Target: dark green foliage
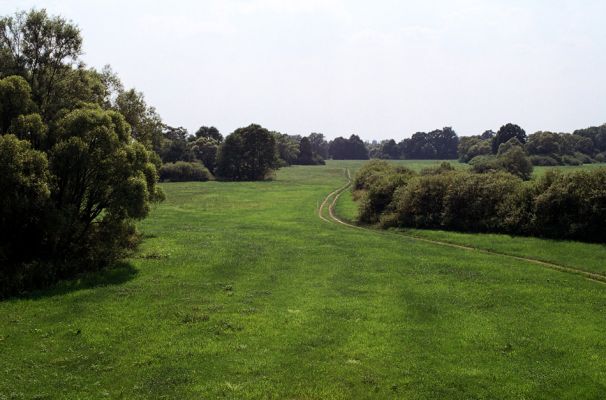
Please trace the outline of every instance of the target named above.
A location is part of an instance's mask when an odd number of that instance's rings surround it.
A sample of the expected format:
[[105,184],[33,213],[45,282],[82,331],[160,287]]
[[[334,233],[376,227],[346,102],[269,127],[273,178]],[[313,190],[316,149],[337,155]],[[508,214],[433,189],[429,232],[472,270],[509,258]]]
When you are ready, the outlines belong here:
[[480,232],[493,232],[501,230],[503,218],[506,211],[502,205],[507,204],[507,198],[520,187],[520,180],[512,175],[500,172],[485,174],[458,173],[450,180],[448,190],[442,199],[443,209],[441,224],[445,227],[456,230],[466,230]]
[[[374,161],[361,168],[354,179],[354,187],[358,197],[362,197],[359,209],[359,221],[365,223],[380,222],[382,226],[388,227],[392,226],[482,232],[491,232],[541,236],[589,241],[606,242],[606,169],[597,169],[593,171],[582,171],[566,174],[551,172],[538,181],[525,182],[515,175],[499,170],[488,170],[480,174],[467,171],[456,171],[444,165],[417,176],[405,173],[383,161]],[[504,156],[515,157],[523,155],[517,146],[506,152]]]
[[227,137],[219,150],[217,165],[217,174],[221,179],[241,181],[251,181],[267,179],[273,170],[277,165],[278,160],[276,156],[276,142],[275,137],[266,129],[257,124],[252,124],[247,127],[238,129]]
[[452,172],[456,170],[455,169],[449,162],[443,162],[438,166],[434,167],[430,167],[422,169],[420,172],[421,175],[433,175],[440,174],[448,172]]
[[410,178],[416,175],[413,171],[403,167],[394,168],[383,161],[370,161],[370,166],[363,171],[361,170],[361,174],[357,175],[354,184],[354,188],[358,189],[366,189],[361,202],[359,220],[365,223],[374,223],[378,222],[381,215],[391,202],[393,196],[393,192],[398,188],[406,185]]
[[423,228],[438,228],[442,226],[443,204],[443,200],[450,187],[454,174],[450,173],[445,174],[420,176],[411,180],[407,186],[403,186],[395,190],[391,207],[392,216],[386,220],[386,226],[401,226]]
[[566,155],[562,156],[562,162],[564,165],[577,166],[582,165],[582,161],[572,155]]
[[82,69],[73,69],[72,65],[81,53],[82,41],[79,30],[75,25],[60,17],[49,17],[45,10],[33,10],[0,19],[0,53],[2,57],[0,64],[0,78],[12,75],[19,75],[26,79],[32,91],[32,98],[39,108],[41,114],[46,122],[54,118],[61,109],[67,106],[73,107],[77,100],[91,101],[90,97],[85,99],[89,92],[81,90],[81,80],[91,78],[90,73]]
[[223,142],[223,137],[217,128],[213,126],[209,127],[205,126],[201,126],[196,132],[194,137],[198,139],[201,138],[211,139],[219,143]]
[[32,149],[30,143],[19,139],[13,135],[0,136],[0,205],[0,253],[0,296],[18,289],[22,281],[26,279],[23,269],[25,265],[30,264],[35,261],[35,255],[40,253],[44,238],[42,226],[45,221],[46,210],[50,204],[51,185],[46,154]]
[[458,153],[460,161],[465,163],[478,156],[488,155],[492,153],[490,140],[484,139],[478,136],[473,136],[469,137],[461,137],[458,146]]
[[[575,136],[579,136],[590,140],[595,153],[606,152],[606,123],[598,127],[591,127],[584,129],[577,130],[572,134]],[[590,154],[585,151],[582,151],[586,154]]]
[[351,135],[349,139],[339,137],[330,142],[329,147],[329,155],[336,160],[362,160],[369,159],[369,152],[362,140],[356,135]]
[[456,159],[459,139],[455,131],[449,127],[427,133],[423,132],[414,133],[410,139],[405,139],[399,144],[401,154],[404,159]]
[[120,108],[111,99],[120,82],[108,69],[100,73],[73,64],[80,52],[81,40],[77,27],[58,17],[49,17],[45,11],[32,11],[0,19],[0,124],[0,205],[1,232],[0,245],[0,296],[40,287],[58,280],[107,266],[135,244],[139,238],[133,224],[148,214],[151,203],[163,199],[163,194],[157,186],[156,157],[131,136],[131,126],[116,109]]
[[353,181],[353,190],[366,190],[382,175],[387,174],[391,174],[394,168],[394,167],[385,161],[379,160],[371,160],[363,165],[357,172]]
[[314,159],[311,144],[307,137],[303,137],[299,143],[299,153],[297,163],[303,165],[310,165],[314,164]]
[[526,133],[522,128],[517,125],[509,123],[500,128],[492,140],[492,150],[493,154],[497,154],[498,151],[501,144],[505,143],[514,138],[518,140],[522,144],[526,144]]
[[560,165],[560,162],[553,157],[549,156],[548,156],[533,155],[529,157],[530,162],[535,166],[555,166]]
[[278,163],[280,167],[289,166],[297,163],[299,158],[299,138],[297,137],[279,133],[280,132],[271,132],[274,137],[276,145],[276,149],[278,157]]
[[167,163],[162,166],[159,171],[159,177],[161,181],[179,182],[194,181],[208,181],[211,176],[208,169],[196,162],[190,162],[178,161],[174,163]]
[[209,138],[203,136],[190,143],[192,152],[196,159],[200,160],[209,171],[214,171],[216,166],[216,162],[218,151],[220,144],[215,139]]
[[507,146],[507,143],[501,146],[505,151],[496,156],[479,156],[471,160],[470,163],[474,172],[483,173],[501,171],[505,171],[517,176],[525,180],[531,179],[533,168],[532,164],[520,146],[513,145]]
[[534,201],[534,213],[533,224],[537,232],[546,236],[602,242],[606,241],[606,169],[602,168],[592,171],[577,171],[567,174],[552,170],[539,180],[536,186],[536,197]]
[[28,113],[34,106],[31,99],[31,90],[26,80],[19,76],[9,76],[0,80],[0,132],[7,132],[13,121],[17,116]]
[[316,158],[323,160],[329,158],[329,144],[325,139],[323,134],[319,133],[311,133],[308,137],[312,148],[312,152]]
[[152,149],[158,153],[162,152],[163,147],[168,146],[164,142],[163,125],[160,117],[154,108],[147,105],[142,93],[132,89],[124,91],[118,82],[117,94],[113,108],[120,112],[125,118],[131,127],[132,135],[134,139],[145,145],[147,149]]

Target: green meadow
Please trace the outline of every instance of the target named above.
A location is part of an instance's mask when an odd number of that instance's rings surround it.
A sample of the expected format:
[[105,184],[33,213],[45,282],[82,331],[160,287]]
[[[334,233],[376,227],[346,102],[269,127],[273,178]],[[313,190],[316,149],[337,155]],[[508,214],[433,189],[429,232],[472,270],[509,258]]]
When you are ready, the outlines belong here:
[[[90,274],[46,290],[0,302],[0,399],[216,399],[386,399],[606,399],[606,285],[575,274],[557,271],[509,255],[537,259],[606,275],[606,246],[497,235],[478,235],[436,231],[379,231],[353,228],[318,218],[319,207],[328,194],[347,183],[346,168],[353,174],[362,162],[330,161],[323,167],[290,167],[279,170],[274,181],[239,183],[214,182],[162,184],[167,198],[138,226],[145,238],[137,252],[103,273]],[[336,203],[336,215],[354,221],[357,207],[346,190]],[[487,251],[460,249],[417,240],[414,236],[469,246]],[[399,162],[418,170],[436,162]]]

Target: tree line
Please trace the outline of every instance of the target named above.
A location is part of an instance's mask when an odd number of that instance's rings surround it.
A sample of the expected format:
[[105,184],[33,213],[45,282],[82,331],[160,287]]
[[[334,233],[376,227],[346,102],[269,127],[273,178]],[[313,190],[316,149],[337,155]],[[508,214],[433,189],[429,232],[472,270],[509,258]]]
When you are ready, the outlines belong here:
[[475,232],[490,232],[598,242],[606,242],[604,231],[606,223],[606,167],[589,171],[583,170],[568,173],[552,170],[537,180],[525,181],[514,175],[503,171],[480,173],[467,170],[456,170],[448,163],[416,173],[406,168],[392,165],[380,160],[374,160],[364,165],[356,175],[353,188],[355,197],[360,200],[359,222],[367,224],[376,224],[384,228],[397,227],[440,229]]
[[323,165],[328,144],[321,133],[312,133],[308,136],[290,135],[268,130],[257,124],[237,129],[225,138],[216,127],[201,126],[192,136],[183,128],[164,127],[163,136],[163,145],[157,150],[163,164],[160,170],[160,179],[168,181],[182,181],[193,180],[204,181],[210,179],[233,180],[260,180],[269,178],[275,169],[292,165]]

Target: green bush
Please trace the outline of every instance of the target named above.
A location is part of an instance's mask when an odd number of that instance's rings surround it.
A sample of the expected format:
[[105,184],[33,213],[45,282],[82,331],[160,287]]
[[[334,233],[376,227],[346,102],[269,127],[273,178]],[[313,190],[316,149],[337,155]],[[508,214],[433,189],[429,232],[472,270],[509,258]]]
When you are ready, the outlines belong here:
[[565,155],[562,157],[562,161],[565,165],[576,166],[582,165],[582,161],[581,161],[575,157],[570,155]]
[[360,222],[369,223],[375,223],[379,221],[379,217],[391,202],[393,194],[396,188],[405,186],[410,179],[416,175],[413,171],[402,167],[393,167],[384,161],[373,160],[360,169],[354,180],[354,190],[364,190],[364,194],[360,204],[359,217]]
[[531,162],[524,152],[521,146],[517,146],[510,141],[500,146],[502,150],[497,156],[480,156],[476,157],[470,161],[472,167],[472,171],[478,173],[483,173],[501,171],[505,171],[517,176],[525,180],[529,180],[532,176],[533,166]]
[[449,229],[482,232],[504,231],[503,218],[507,211],[503,205],[508,203],[507,198],[518,190],[521,184],[521,180],[511,174],[499,172],[483,174],[463,173],[457,175],[451,180],[443,198],[443,212],[441,220],[442,227]]
[[529,157],[529,159],[533,166],[556,166],[560,165],[560,162],[554,158],[550,156],[533,155]]
[[589,241],[606,241],[606,167],[591,171],[577,171],[565,174],[558,171],[550,171],[538,181],[536,188],[536,196],[534,200],[534,210],[533,226],[534,232],[545,236],[570,239],[579,239]]
[[163,164],[159,172],[160,181],[178,182],[197,181],[208,181],[211,176],[210,171],[201,164],[197,162],[190,162],[178,161],[176,162]]
[[399,187],[394,193],[391,207],[392,215],[385,220],[384,226],[399,226],[421,228],[438,228],[442,227],[442,217],[444,209],[444,199],[450,187],[453,180],[457,177],[458,173],[450,172],[442,174],[419,176],[410,180],[407,186]]
[[574,155],[575,158],[583,164],[590,164],[594,162],[594,160],[586,154],[579,152],[575,152]]
[[[54,124],[54,145],[46,152],[32,149],[30,140],[20,140],[14,135],[0,136],[0,203],[2,207],[0,218],[2,229],[0,244],[0,296],[44,286],[57,280],[72,277],[78,273],[100,269],[120,257],[137,239],[134,221],[144,218],[148,214],[151,202],[161,200],[164,196],[156,185],[157,175],[149,153],[141,144],[132,141],[129,127],[121,114],[88,105],[84,107],[68,112]],[[36,138],[26,137],[35,143]]]
[[525,181],[514,175],[504,171],[487,171],[483,173],[475,173],[471,171],[454,171],[449,168],[435,169],[430,174],[420,175],[397,173],[395,168],[386,168],[380,161],[366,167],[357,178],[359,190],[363,193],[360,208],[360,221],[368,223],[379,222],[382,227],[407,227],[518,234],[599,242],[606,242],[606,168],[564,174],[560,172],[550,171],[542,178],[536,181]]

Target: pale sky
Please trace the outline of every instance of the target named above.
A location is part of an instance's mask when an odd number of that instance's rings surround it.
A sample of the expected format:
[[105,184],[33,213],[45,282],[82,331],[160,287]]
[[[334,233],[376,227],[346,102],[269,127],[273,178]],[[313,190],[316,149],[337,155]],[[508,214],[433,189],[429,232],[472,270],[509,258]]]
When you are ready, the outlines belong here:
[[378,1],[312,0],[293,1],[265,0],[236,1],[50,0],[0,0],[0,14],[5,15],[33,7],[43,8],[72,20],[80,27],[84,40],[84,62],[97,68],[109,63],[126,85],[144,92],[148,103],[156,107],[166,124],[185,127],[193,133],[200,125],[214,125],[224,134],[253,122],[288,134],[324,133],[329,138],[356,133],[364,139],[406,138],[414,133],[452,125],[459,135],[477,134],[512,121],[531,133],[538,130],[566,131],[606,123],[606,0],[474,0]]

